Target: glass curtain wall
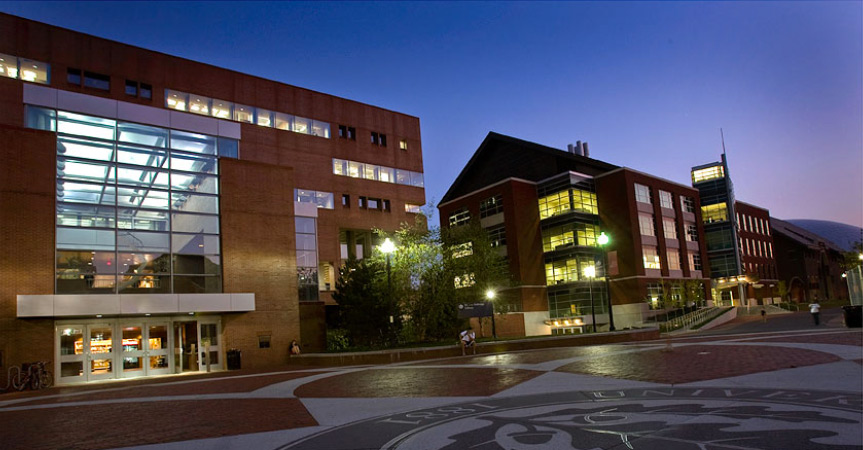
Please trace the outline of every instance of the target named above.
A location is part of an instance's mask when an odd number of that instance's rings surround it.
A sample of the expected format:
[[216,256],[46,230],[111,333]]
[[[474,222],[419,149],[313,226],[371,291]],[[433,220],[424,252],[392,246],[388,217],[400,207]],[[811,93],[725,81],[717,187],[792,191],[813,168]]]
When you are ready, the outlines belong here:
[[200,134],[143,125],[67,112],[28,107],[28,127],[57,131],[56,294],[215,293],[222,291],[220,251],[219,206],[219,148],[223,147],[232,155],[236,155],[237,141]]

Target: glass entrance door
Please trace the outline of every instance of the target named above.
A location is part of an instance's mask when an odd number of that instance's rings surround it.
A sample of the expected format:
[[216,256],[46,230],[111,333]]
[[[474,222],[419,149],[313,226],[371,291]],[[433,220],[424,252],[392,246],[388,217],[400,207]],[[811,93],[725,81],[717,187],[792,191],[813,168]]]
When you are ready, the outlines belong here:
[[199,363],[201,371],[208,371],[208,365],[210,370],[216,370],[221,368],[220,360],[221,349],[219,336],[220,334],[220,323],[217,321],[201,321],[199,325],[201,339],[201,343]]
[[148,375],[158,375],[170,373],[169,358],[169,331],[168,323],[164,322],[155,322],[145,324],[146,332],[146,366]]
[[114,346],[114,335],[112,325],[105,323],[100,324],[91,324],[86,326],[85,354],[88,360],[86,365],[87,377],[86,381],[90,381],[114,378],[114,357],[115,353]]
[[173,345],[174,357],[174,373],[180,373],[200,370],[198,358],[198,321],[183,321],[181,322],[174,322],[173,327],[174,347]]
[[144,328],[141,323],[121,325],[122,350],[121,361],[121,369],[120,376],[127,378],[146,375],[145,364],[145,343]]
[[59,351],[58,363],[55,369],[59,382],[81,382],[86,381],[87,375],[85,368],[88,361],[85,351],[85,344],[84,335],[86,327],[82,324],[70,324],[57,326],[56,332],[58,343],[57,347]]

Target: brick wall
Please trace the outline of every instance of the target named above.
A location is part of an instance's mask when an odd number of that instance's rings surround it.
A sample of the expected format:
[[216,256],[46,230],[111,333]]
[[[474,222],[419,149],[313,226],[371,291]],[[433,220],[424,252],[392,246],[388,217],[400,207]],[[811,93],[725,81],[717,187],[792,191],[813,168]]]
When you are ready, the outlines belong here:
[[[223,316],[225,349],[237,348],[243,352],[243,367],[258,367],[282,364],[286,361],[289,343],[300,336],[296,267],[295,232],[292,195],[293,191],[293,170],[289,168],[235,160],[221,159],[221,225],[224,292],[229,293],[255,292],[256,311],[242,314],[227,314]],[[260,336],[270,336],[270,348],[259,348]]]
[[53,321],[49,319],[17,319],[17,294],[53,294],[55,182],[55,136],[51,133],[0,126],[0,158],[4,170],[0,180],[0,240],[0,350],[4,354],[0,374],[0,386],[5,386],[8,366],[39,360],[53,361]]

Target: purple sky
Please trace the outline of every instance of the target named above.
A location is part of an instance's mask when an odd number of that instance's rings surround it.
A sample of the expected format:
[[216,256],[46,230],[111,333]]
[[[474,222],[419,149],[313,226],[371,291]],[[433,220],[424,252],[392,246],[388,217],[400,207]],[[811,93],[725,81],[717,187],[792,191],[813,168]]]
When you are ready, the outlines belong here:
[[562,149],[578,140],[588,140],[593,157],[689,185],[689,167],[718,160],[721,150],[719,127],[724,129],[730,168],[738,199],[768,208],[775,217],[825,219],[863,227],[863,2],[827,2],[707,2],[397,3],[168,3],[74,3],[0,2],[1,11],[418,116],[422,124],[427,200],[438,202],[489,130]]

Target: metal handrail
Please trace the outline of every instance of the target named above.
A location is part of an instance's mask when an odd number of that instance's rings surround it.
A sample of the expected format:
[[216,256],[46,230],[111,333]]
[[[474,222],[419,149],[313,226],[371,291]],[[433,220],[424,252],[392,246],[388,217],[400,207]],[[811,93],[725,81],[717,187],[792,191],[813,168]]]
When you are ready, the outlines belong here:
[[661,330],[671,331],[676,329],[694,325],[703,321],[712,313],[720,308],[714,306],[712,307],[702,308],[690,313],[666,321],[659,324]]

